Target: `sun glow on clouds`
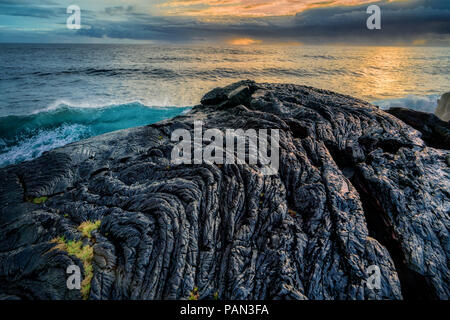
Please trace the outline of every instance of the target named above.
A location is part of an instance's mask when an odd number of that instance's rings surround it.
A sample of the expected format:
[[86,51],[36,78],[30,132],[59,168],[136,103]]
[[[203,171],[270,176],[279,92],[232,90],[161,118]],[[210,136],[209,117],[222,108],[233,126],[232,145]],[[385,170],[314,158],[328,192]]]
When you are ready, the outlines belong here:
[[275,0],[185,0],[168,0],[159,7],[168,15],[191,16],[196,16],[200,17],[211,16],[258,17],[279,16],[294,15],[305,10],[314,8],[332,6],[349,6],[373,2],[376,0]]
[[236,39],[232,39],[228,41],[229,44],[234,45],[239,45],[243,46],[257,44],[258,44],[263,42],[261,40],[257,40],[249,38],[238,38]]

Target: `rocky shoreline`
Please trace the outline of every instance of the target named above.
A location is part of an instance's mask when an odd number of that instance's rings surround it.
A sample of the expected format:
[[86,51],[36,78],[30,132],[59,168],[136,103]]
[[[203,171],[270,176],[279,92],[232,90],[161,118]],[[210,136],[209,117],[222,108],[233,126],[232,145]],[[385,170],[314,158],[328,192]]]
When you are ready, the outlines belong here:
[[[426,114],[399,109],[385,112],[367,102],[332,92],[303,86],[243,81],[209,92],[190,113],[151,125],[118,131],[80,141],[46,153],[37,159],[0,169],[0,299],[360,299],[448,299],[450,295],[448,260],[449,256],[450,164],[448,123]],[[276,175],[262,175],[257,164],[173,164],[170,160],[175,142],[171,141],[171,133],[178,128],[193,131],[193,121],[202,121],[205,128],[230,129],[279,129],[280,167]],[[82,290],[68,290],[66,268],[76,264],[83,272]],[[381,276],[379,289],[367,286],[369,266],[378,266]]]

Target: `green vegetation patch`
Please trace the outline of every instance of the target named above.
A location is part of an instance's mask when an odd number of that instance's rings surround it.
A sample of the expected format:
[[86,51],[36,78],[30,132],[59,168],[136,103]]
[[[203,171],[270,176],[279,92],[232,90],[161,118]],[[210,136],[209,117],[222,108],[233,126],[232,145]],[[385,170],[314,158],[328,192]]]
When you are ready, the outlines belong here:
[[55,248],[56,249],[67,252],[68,254],[76,257],[82,261],[84,269],[85,275],[83,280],[81,284],[81,293],[84,300],[88,299],[90,291],[93,274],[92,260],[93,258],[93,248],[88,245],[83,245],[83,241],[77,241],[67,240],[63,237],[58,237],[60,238],[53,239],[52,242],[57,244]]
[[198,289],[196,286],[193,290],[193,291],[190,292],[190,296],[189,296],[188,300],[198,300],[199,298],[199,294]]
[[79,225],[77,229],[77,230],[81,232],[83,237],[90,239],[91,239],[93,231],[98,229],[100,227],[101,221],[102,220],[98,220],[93,222],[91,221],[86,221]]
[[39,197],[31,199],[30,202],[32,202],[34,204],[41,204],[45,202],[46,200],[47,202],[48,197],[44,196],[43,197]]

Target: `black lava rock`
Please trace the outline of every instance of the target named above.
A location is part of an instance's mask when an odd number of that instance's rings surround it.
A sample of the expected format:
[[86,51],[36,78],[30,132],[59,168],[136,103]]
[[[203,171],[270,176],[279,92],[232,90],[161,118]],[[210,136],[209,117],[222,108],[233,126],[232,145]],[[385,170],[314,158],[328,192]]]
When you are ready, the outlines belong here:
[[[304,86],[284,84],[261,84],[245,81],[209,92],[191,112],[153,125],[117,131],[71,144],[46,153],[38,159],[0,169],[0,299],[80,299],[80,291],[67,289],[66,267],[71,264],[79,265],[85,277],[88,272],[80,259],[57,246],[53,239],[63,237],[68,241],[81,241],[92,248],[92,273],[89,299],[187,299],[194,290],[201,299],[449,299],[449,282],[450,172],[448,151],[427,146],[419,132],[395,117],[367,103],[348,96]],[[175,144],[170,138],[175,129],[184,128],[192,131],[195,120],[203,121],[204,128],[233,129],[279,129],[280,167],[276,175],[262,175],[258,164],[172,164],[171,151]],[[367,284],[368,268],[377,265],[381,274],[380,289],[370,289]],[[78,229],[82,222],[101,220],[100,227],[87,239]]]

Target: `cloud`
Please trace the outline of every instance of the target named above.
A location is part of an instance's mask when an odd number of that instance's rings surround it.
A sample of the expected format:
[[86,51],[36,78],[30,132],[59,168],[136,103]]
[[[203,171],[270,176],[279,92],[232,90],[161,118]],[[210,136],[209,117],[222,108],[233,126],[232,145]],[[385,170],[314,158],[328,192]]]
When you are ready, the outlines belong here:
[[[339,0],[325,2],[316,0],[301,1],[315,7],[301,11],[289,16],[245,16],[197,17],[189,15],[175,16],[156,15],[147,10],[136,0],[130,2],[126,5],[108,6],[99,0],[95,4],[99,6],[96,10],[86,10],[82,6],[82,23],[84,27],[77,31],[67,30],[64,25],[66,13],[62,14],[56,5],[37,6],[33,5],[25,9],[22,0],[13,11],[10,1],[0,0],[0,10],[6,7],[10,8],[9,15],[19,14],[37,17],[40,16],[60,24],[60,28],[37,35],[42,42],[46,38],[58,39],[66,37],[69,43],[89,39],[96,41],[119,42],[129,39],[143,41],[184,42],[210,42],[219,41],[230,43],[230,39],[251,39],[258,42],[269,43],[332,43],[377,44],[450,45],[450,0],[379,1],[375,3],[381,7],[382,30],[370,30],[366,29],[367,4],[351,0],[347,1]],[[199,10],[216,5],[235,7],[242,1],[232,0],[193,0],[183,1],[177,0],[163,3],[162,9],[182,6],[192,8],[196,6]],[[253,6],[274,3],[271,1],[256,0],[251,2]],[[296,5],[300,0],[284,0]],[[32,38],[32,34],[26,33],[26,39]],[[347,5],[334,5],[343,2]]]
[[321,37],[327,39],[337,38],[345,40],[350,39],[361,42],[389,41],[394,42],[409,42],[418,37],[424,39],[430,38],[430,41],[449,38],[450,34],[450,3],[436,0],[417,0],[405,2],[377,2],[381,10],[381,21],[382,29],[374,31],[365,28],[365,22],[368,16],[365,12],[366,6],[339,7],[323,8],[307,11],[297,14],[292,31],[307,34],[308,38]]
[[4,0],[0,0],[0,15],[7,16],[17,16],[28,17],[41,18],[48,19],[53,17],[60,16],[65,13],[65,9],[61,7],[57,7],[55,3],[50,1],[45,1],[38,4],[34,4],[30,1],[20,0],[16,1]]
[[169,15],[196,16],[196,17],[207,16],[212,16],[216,17],[220,16],[257,17],[261,17],[295,15],[295,14],[309,9],[332,5],[337,6],[342,6],[359,4],[371,2],[374,0],[275,0],[184,0],[169,0],[160,6],[166,9],[165,13]]
[[106,6],[105,11],[107,14],[114,15],[120,14],[133,12],[134,10],[134,6],[130,5],[126,6],[123,6],[107,7]]

